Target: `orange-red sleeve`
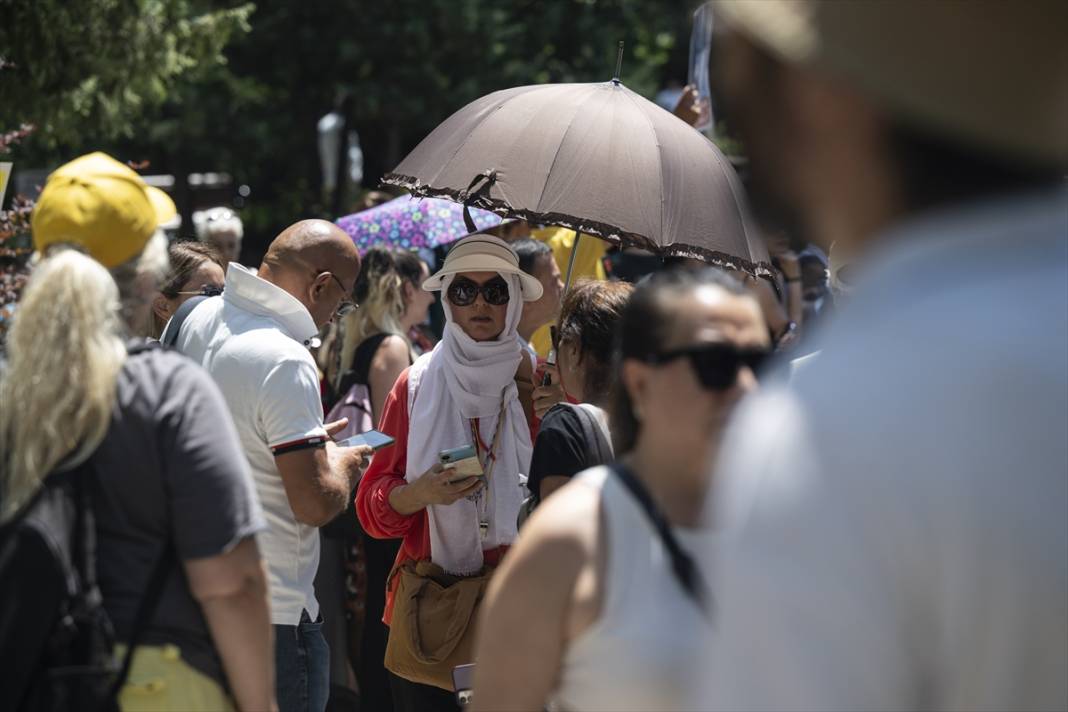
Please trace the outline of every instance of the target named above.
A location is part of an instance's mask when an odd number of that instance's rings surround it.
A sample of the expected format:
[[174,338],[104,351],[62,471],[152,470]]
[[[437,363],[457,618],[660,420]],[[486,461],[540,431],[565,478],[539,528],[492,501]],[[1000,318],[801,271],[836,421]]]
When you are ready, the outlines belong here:
[[[398,552],[395,567],[409,560],[419,561],[431,558],[428,515],[425,509],[407,516],[397,513],[389,503],[389,494],[394,488],[405,484],[407,443],[409,427],[408,404],[409,370],[405,369],[398,378],[386,400],[378,429],[394,438],[394,444],[377,452],[358,486],[355,501],[356,512],[364,531],[373,537],[383,539],[402,538],[402,544]],[[383,621],[387,626],[391,623],[395,592],[395,578],[391,575],[387,583]]]
[[393,444],[376,452],[357,489],[355,505],[359,521],[366,532],[376,538],[407,538],[416,522],[425,517],[425,513],[420,512],[410,515],[402,515],[395,511],[389,502],[389,494],[394,488],[405,484],[406,459],[409,419],[407,406],[408,396],[408,369],[399,376],[385,402],[378,430],[396,439]]

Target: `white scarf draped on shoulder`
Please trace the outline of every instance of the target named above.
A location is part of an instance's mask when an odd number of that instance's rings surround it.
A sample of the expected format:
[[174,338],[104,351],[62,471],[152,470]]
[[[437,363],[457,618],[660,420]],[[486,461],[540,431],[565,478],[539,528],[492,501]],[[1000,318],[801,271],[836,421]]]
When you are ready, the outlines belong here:
[[[529,431],[514,379],[520,360],[527,356],[517,330],[523,304],[517,275],[501,275],[508,282],[510,295],[504,332],[494,341],[476,342],[454,323],[448,299],[442,300],[447,322],[442,340],[431,352],[420,357],[409,371],[409,430],[407,450],[406,480],[413,483],[437,462],[440,451],[473,444],[471,420],[477,418],[482,442],[491,445],[503,401],[505,422],[500,432],[489,490],[483,492],[489,527],[485,540],[481,537],[477,502],[464,498],[450,505],[429,505],[431,560],[448,572],[462,576],[476,573],[483,567],[483,551],[513,542],[517,535],[517,517],[523,497],[519,475],[528,471],[532,448]],[[442,292],[446,294],[452,279],[451,274],[443,281]]]

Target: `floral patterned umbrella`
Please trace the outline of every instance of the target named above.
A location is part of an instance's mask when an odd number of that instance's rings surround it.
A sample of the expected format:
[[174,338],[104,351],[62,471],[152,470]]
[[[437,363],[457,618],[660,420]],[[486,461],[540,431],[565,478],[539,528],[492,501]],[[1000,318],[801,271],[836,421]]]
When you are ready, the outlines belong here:
[[[405,195],[370,209],[339,218],[336,223],[349,234],[362,254],[372,247],[383,246],[406,249],[432,248],[453,242],[468,234],[463,217],[463,205],[448,200],[433,198],[421,198]],[[470,208],[471,216],[477,228],[483,230],[500,224],[502,217],[485,210]]]

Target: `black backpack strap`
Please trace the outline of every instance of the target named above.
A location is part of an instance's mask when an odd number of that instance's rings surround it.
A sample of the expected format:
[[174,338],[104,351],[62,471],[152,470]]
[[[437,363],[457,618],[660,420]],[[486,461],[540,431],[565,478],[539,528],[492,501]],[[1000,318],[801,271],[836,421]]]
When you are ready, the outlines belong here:
[[355,379],[354,383],[361,383],[369,386],[369,372],[374,356],[385,339],[393,334],[387,333],[379,333],[367,338],[359,345],[354,354],[351,371]]
[[590,464],[591,466],[609,464],[613,459],[613,454],[604,432],[593,413],[581,406],[568,404],[576,414],[583,429],[583,435],[586,442],[592,450],[591,454],[593,460]]
[[703,612],[708,615],[708,608],[705,593],[707,589],[701,572],[695,560],[680,546],[671,526],[644,486],[628,468],[618,462],[610,466],[614,473],[642,508],[657,532],[670,557],[672,569],[680,585]]
[[173,348],[178,338],[182,326],[184,322],[197,305],[209,297],[206,296],[194,296],[184,302],[176,311],[174,315],[168,323],[162,336],[161,342],[164,346]]
[[344,397],[355,384],[362,384],[366,386],[370,397],[371,389],[369,382],[369,372],[374,356],[382,343],[391,333],[379,333],[369,337],[359,344],[353,356],[351,367],[344,373],[337,390],[335,397],[339,400]]
[[127,647],[121,667],[112,687],[110,695],[118,695],[128,676],[132,663],[134,652],[144,633],[154,616],[167,578],[177,560],[172,540],[168,537],[162,552],[156,562],[137,610],[127,643]]
[[[155,614],[167,578],[176,560],[172,538],[168,535],[161,553],[157,559],[138,607],[127,643],[127,648],[121,666],[109,692],[110,698],[115,699],[127,679],[136,647]],[[87,515],[91,507],[91,501],[84,489],[85,475],[94,476],[96,486],[101,486],[92,463],[88,461],[82,465],[82,476],[75,479],[78,502],[78,517],[81,522],[92,522],[93,518]],[[94,588],[96,583],[95,552],[83,550],[86,557],[83,573]],[[86,532],[86,538],[92,538],[93,543],[89,545],[95,550],[95,531]]]

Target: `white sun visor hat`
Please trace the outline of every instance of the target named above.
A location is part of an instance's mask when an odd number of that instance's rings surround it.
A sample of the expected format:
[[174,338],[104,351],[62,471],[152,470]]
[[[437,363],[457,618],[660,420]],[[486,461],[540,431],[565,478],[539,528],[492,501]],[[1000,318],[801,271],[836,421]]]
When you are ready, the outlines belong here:
[[508,244],[499,238],[482,234],[476,234],[465,238],[456,243],[449,252],[441,269],[423,282],[422,287],[425,291],[436,291],[442,288],[444,278],[450,275],[467,272],[496,272],[501,275],[514,274],[519,277],[523,302],[534,302],[542,296],[543,290],[541,283],[535,278],[520,269],[517,255]]

